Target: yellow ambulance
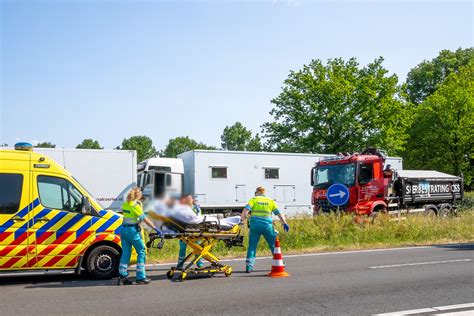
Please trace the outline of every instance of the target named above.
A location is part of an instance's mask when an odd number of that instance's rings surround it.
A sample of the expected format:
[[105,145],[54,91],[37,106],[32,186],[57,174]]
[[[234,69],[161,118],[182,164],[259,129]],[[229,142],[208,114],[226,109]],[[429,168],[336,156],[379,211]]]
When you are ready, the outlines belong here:
[[69,172],[50,158],[32,151],[31,145],[27,143],[18,143],[13,150],[0,150],[0,275],[21,272],[80,272],[85,269],[93,278],[110,278],[117,274],[121,250],[119,232],[123,216],[112,211],[103,209]]

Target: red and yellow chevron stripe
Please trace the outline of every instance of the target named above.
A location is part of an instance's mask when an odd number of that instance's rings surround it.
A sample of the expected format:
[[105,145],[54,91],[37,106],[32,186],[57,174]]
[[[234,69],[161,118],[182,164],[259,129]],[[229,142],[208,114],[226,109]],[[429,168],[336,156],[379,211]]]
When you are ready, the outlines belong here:
[[[103,240],[107,240],[119,244],[120,240],[118,233],[122,220],[120,216],[111,211],[101,211],[98,217],[63,211],[46,209],[36,200],[15,215],[25,219],[25,224],[20,227],[14,227],[14,223],[11,219],[3,221],[0,227],[0,269],[35,268],[68,268],[75,267],[79,262],[78,258],[92,245]],[[47,221],[37,220],[46,217]]]

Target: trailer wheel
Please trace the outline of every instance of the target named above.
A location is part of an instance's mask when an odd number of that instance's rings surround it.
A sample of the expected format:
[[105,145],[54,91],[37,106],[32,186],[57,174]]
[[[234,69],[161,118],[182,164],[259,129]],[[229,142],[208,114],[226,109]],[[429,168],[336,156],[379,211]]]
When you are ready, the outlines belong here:
[[439,209],[438,217],[445,218],[451,216],[453,213],[453,209],[451,205],[449,204],[443,204]]
[[97,279],[109,279],[117,275],[118,271],[118,267],[120,258],[120,254],[118,250],[110,246],[106,245],[100,245],[91,250],[86,259],[85,266],[87,272],[92,278]]
[[424,213],[425,216],[429,218],[436,218],[437,214],[435,209],[431,208],[427,208]]

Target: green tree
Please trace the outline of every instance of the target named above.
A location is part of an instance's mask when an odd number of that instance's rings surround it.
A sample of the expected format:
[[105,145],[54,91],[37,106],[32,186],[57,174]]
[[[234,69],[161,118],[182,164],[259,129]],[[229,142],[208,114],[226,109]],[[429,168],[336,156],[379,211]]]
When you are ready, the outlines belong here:
[[97,140],[89,139],[84,139],[81,143],[76,146],[77,149],[103,149],[103,146],[102,148]]
[[168,144],[162,152],[160,152],[160,156],[164,157],[175,158],[180,154],[187,151],[197,149],[213,149],[211,150],[217,149],[212,146],[208,146],[200,142],[198,142],[186,136],[187,137],[177,137],[169,140]]
[[396,75],[387,75],[388,71],[382,66],[383,59],[381,57],[364,67],[360,67],[355,58],[345,61],[341,59],[330,59],[325,66],[320,60],[313,60],[298,71],[291,71],[283,86],[283,90],[280,95],[272,100],[274,107],[270,113],[276,121],[263,124],[264,135],[267,140],[266,146],[273,150],[292,152],[335,153],[342,151],[359,151],[368,146],[374,146],[393,154],[401,151],[404,147],[407,136],[406,130],[411,120],[410,108],[402,100],[401,93]]
[[258,133],[248,142],[246,149],[248,151],[263,151],[264,149],[261,138]]
[[50,143],[52,142],[41,142],[37,144],[33,147],[42,148],[55,148],[56,146],[57,145]]
[[262,146],[261,144],[261,140],[258,134],[254,137],[252,137],[252,132],[245,127],[240,122],[236,122],[233,126],[226,126],[221,137],[221,143],[222,149],[226,150],[247,151],[260,151]]
[[8,144],[6,143],[2,143],[4,144],[0,144],[0,147],[8,147]]
[[133,136],[123,140],[121,146],[119,146],[115,149],[130,150],[137,150],[137,161],[140,162],[157,155],[157,152],[154,146],[152,141],[149,137],[145,136]]
[[458,72],[451,73],[437,90],[418,106],[414,118],[414,123],[409,131],[410,137],[404,157],[406,166],[410,168],[431,169],[457,175],[464,173],[467,185],[471,185],[474,175],[473,170],[474,164],[474,61],[470,65],[460,68]]
[[460,67],[468,65],[470,61],[474,59],[474,48],[463,49],[459,48],[455,52],[448,50],[442,50],[437,57],[429,61],[425,60],[410,71],[407,76],[406,86],[406,91],[410,101],[415,104],[419,104],[430,95],[435,92],[449,75],[453,72],[457,72]]

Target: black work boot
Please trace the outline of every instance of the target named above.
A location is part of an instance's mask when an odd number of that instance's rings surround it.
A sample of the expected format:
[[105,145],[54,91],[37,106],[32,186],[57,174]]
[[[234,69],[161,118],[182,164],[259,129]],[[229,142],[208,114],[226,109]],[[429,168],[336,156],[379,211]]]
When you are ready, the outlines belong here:
[[150,278],[144,278],[146,279],[137,280],[136,283],[138,285],[143,285],[148,284],[152,281],[151,280]]
[[125,277],[119,276],[118,279],[118,284],[119,286],[124,285],[132,285],[133,283],[134,282],[127,277]]

